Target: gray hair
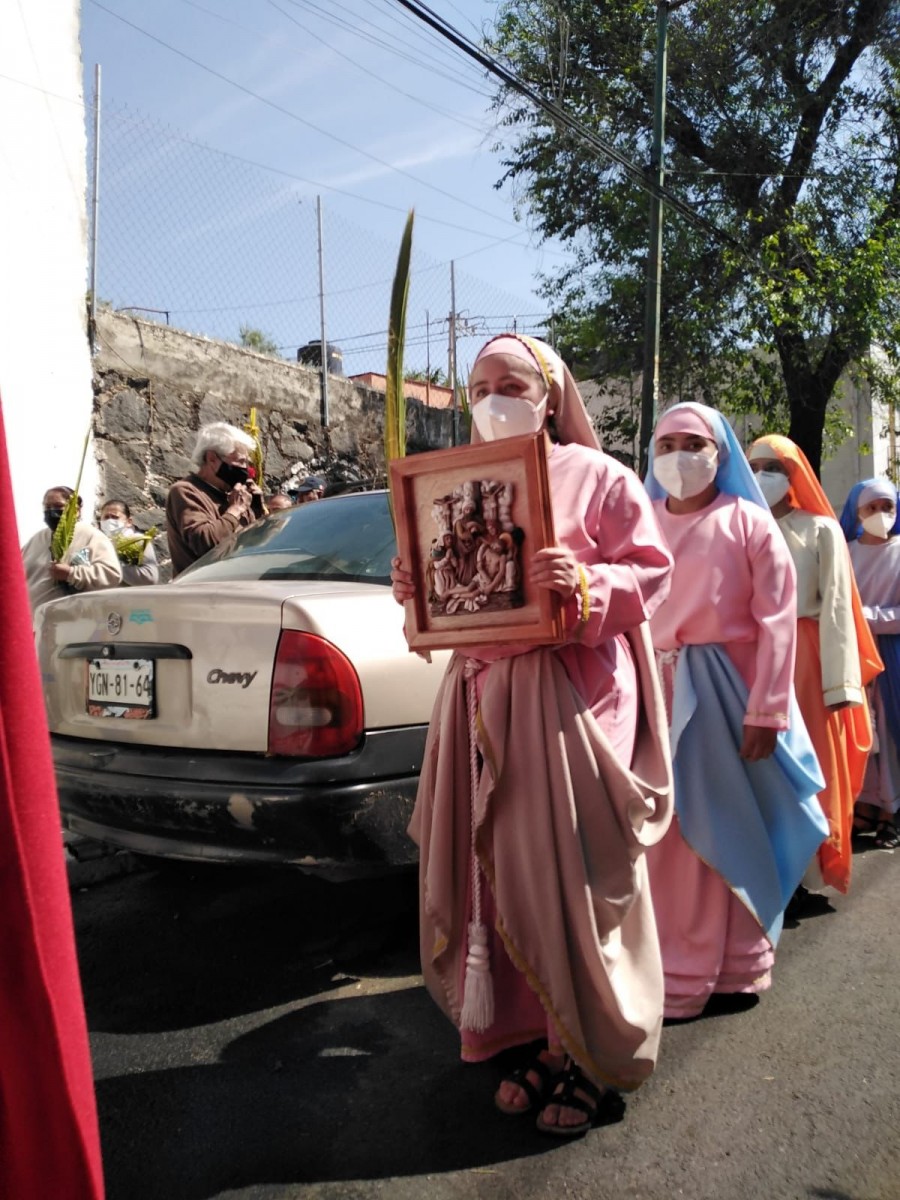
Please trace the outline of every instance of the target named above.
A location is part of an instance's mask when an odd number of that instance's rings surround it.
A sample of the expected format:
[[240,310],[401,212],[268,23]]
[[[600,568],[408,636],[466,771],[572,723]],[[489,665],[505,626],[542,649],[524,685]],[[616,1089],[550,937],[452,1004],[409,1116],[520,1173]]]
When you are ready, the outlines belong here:
[[211,450],[221,458],[226,458],[238,448],[242,448],[250,452],[255,448],[255,440],[243,431],[225,422],[215,422],[200,428],[194,449],[192,461],[198,468],[204,465],[206,452]]

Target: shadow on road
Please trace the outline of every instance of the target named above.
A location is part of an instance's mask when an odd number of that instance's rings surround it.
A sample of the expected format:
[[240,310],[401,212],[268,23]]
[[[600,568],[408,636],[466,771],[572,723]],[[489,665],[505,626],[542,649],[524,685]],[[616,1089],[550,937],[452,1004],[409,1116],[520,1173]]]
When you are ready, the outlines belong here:
[[[296,1001],[330,989],[336,972],[358,969],[378,957],[380,976],[395,969],[402,974],[417,973],[416,882],[414,874],[393,875],[382,879],[330,884],[289,871],[180,866],[161,871],[149,871],[72,896],[79,956],[89,1028],[92,1032],[139,1033],[189,1028]],[[400,950],[383,963],[381,957],[388,950]]]
[[122,1076],[97,1083],[109,1199],[156,1200],[161,1196],[205,1200],[229,1189],[266,1184],[328,1182],[433,1174],[479,1167],[551,1151],[556,1144],[537,1135],[531,1118],[505,1118],[493,1107],[492,1094],[499,1076],[494,1066],[465,1066],[459,1062],[457,1035],[420,987],[391,993],[315,1004],[266,1024],[230,1043],[218,1064]]

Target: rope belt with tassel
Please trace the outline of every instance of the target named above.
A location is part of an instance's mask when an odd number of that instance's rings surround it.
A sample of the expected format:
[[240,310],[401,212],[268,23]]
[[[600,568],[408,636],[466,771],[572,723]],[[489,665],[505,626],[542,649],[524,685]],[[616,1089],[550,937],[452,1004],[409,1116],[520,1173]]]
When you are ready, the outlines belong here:
[[472,881],[472,918],[468,928],[468,949],[464,984],[463,1003],[460,1018],[460,1028],[474,1032],[484,1032],[494,1021],[494,999],[488,943],[488,930],[482,920],[482,870],[476,852],[476,825],[475,808],[480,776],[477,743],[477,675],[483,665],[478,659],[468,658],[463,666],[463,673],[467,707],[470,771],[470,846]]

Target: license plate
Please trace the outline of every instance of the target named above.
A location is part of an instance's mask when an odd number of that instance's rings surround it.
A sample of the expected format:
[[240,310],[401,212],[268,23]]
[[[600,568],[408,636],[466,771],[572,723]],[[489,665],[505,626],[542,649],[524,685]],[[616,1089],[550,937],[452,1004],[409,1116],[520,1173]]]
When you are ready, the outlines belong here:
[[102,659],[87,661],[86,701],[88,714],[95,717],[137,719],[148,719],[154,716],[154,689],[155,662],[151,660],[110,660]]

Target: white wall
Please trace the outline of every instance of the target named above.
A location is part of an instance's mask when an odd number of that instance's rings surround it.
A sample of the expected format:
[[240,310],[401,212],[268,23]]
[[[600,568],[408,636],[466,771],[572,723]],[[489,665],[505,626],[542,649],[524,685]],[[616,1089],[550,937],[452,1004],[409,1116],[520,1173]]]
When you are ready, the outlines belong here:
[[[87,252],[85,134],[79,41],[79,0],[31,0],[0,5],[0,332],[0,386],[20,536],[23,541],[42,525],[41,499],[48,486],[74,483],[92,408],[91,366],[85,331],[85,305]],[[81,488],[88,517],[94,497],[96,473],[90,451]]]

